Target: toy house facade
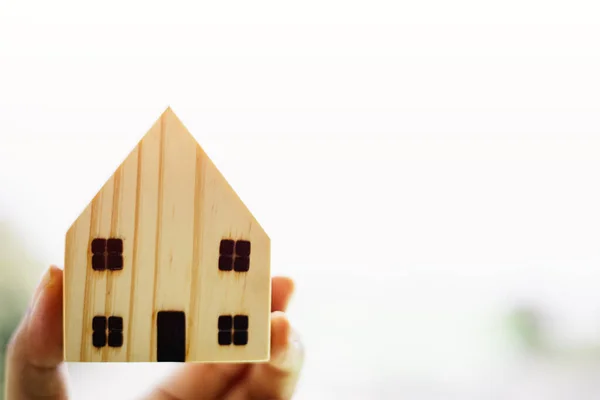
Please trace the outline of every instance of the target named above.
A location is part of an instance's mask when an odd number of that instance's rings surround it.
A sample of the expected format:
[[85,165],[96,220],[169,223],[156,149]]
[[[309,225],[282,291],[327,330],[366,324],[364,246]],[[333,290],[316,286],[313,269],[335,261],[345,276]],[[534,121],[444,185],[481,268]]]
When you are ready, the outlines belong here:
[[268,360],[270,345],[270,239],[213,163],[169,107],[104,185],[67,232],[64,273],[64,355],[67,362],[247,362]]

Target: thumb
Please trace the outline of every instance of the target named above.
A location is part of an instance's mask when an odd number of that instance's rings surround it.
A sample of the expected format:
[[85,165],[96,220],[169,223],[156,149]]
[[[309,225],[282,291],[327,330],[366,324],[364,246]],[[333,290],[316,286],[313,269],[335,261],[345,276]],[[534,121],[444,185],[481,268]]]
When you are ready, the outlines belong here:
[[62,270],[52,266],[46,273],[35,292],[29,311],[14,334],[8,347],[6,371],[6,400],[20,399],[24,400],[42,398],[55,400],[66,399],[65,382],[59,369],[63,358],[62,328]]

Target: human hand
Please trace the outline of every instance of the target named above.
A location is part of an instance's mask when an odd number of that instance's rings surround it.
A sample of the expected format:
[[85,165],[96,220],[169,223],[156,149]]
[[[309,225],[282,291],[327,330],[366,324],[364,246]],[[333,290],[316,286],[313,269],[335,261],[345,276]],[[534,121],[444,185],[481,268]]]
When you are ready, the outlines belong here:
[[[290,278],[276,277],[272,280],[271,349],[271,359],[268,363],[246,364],[185,364],[179,371],[155,388],[146,396],[144,400],[190,400],[202,399],[221,400],[272,399],[282,400],[291,398],[295,389],[303,363],[303,347],[284,314],[295,286]],[[36,290],[30,307],[9,343],[6,363],[6,400],[31,400],[35,399],[58,400],[68,399],[63,368],[63,326],[62,315],[63,289],[62,270],[51,266]]]

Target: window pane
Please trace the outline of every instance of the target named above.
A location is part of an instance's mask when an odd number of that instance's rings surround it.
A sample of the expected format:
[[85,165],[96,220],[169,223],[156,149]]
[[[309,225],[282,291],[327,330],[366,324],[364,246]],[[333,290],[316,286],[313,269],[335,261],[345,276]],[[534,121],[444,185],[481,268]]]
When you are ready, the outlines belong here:
[[92,321],[92,329],[95,331],[105,331],[106,329],[106,317],[102,316],[95,316]]
[[123,244],[122,239],[114,238],[112,238],[107,240],[107,251],[110,253],[122,253],[123,251]]
[[123,319],[122,317],[110,316],[108,320],[108,327],[109,331],[122,331],[123,329]]
[[97,348],[104,347],[106,344],[106,340],[107,340],[105,331],[94,331],[92,337],[92,342],[94,347],[99,347]]
[[98,271],[102,271],[106,269],[106,262],[104,254],[94,254],[92,257],[92,267],[93,269]]
[[233,268],[233,260],[231,256],[220,256],[219,261],[219,270],[226,271],[231,271]]
[[220,245],[220,255],[233,255],[234,251],[234,241],[229,239],[222,239]]
[[234,329],[237,330],[247,330],[249,325],[249,323],[248,316],[244,315],[236,315],[234,318],[234,323],[233,321]]
[[233,335],[233,341],[234,345],[246,345],[248,342],[248,331],[235,331]]
[[116,332],[109,332],[108,339],[108,345],[111,347],[121,347],[123,344],[123,336],[122,332],[118,331]]
[[247,257],[250,255],[251,249],[251,243],[248,241],[242,240],[240,240],[236,242],[236,249],[235,247],[236,255],[239,256]]
[[93,239],[91,245],[91,249],[92,253],[96,254],[100,253],[104,253],[106,249],[106,240],[101,238],[95,238],[97,239]]
[[110,254],[108,255],[107,264],[107,268],[110,270],[119,270],[123,269],[123,259],[122,255],[118,254]]
[[235,261],[234,266],[235,271],[241,272],[245,272],[249,270],[249,257],[236,257]]
[[228,315],[223,315],[219,317],[218,322],[218,329],[221,330],[231,330],[233,325],[233,321],[232,316]]
[[221,345],[230,345],[232,342],[232,335],[231,331],[220,331],[218,334],[218,344]]

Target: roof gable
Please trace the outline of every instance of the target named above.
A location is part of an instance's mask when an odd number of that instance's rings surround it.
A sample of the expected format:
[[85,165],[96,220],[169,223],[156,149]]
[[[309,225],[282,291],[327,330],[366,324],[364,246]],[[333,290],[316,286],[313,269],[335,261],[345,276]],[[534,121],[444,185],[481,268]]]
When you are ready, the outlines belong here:
[[[231,191],[231,195],[245,208],[255,224],[260,228],[260,225],[238,195],[202,148],[195,138],[179,118],[174,112],[171,107],[167,108],[138,142],[121,163],[114,171],[114,172],[100,188],[87,206],[89,208],[94,200],[98,199],[108,187],[115,184],[114,181],[127,163],[131,163],[134,158],[138,161],[138,170],[144,167],[149,168],[153,166],[145,164],[155,164],[159,170],[164,167],[166,156],[171,160],[170,167],[177,167],[183,170],[185,167],[178,156],[180,152],[195,149],[198,154],[197,157],[201,157],[207,165],[216,170],[219,179],[223,179],[223,184]],[[159,146],[161,150],[156,158],[149,160],[144,160],[137,158],[145,144],[151,146],[154,144]],[[69,230],[73,228],[74,221]]]

